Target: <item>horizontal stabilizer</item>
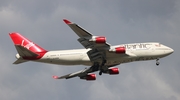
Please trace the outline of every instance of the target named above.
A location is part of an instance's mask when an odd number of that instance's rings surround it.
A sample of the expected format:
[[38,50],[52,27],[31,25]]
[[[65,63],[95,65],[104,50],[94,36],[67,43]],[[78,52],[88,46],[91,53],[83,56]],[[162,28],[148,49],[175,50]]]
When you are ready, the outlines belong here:
[[19,59],[18,59],[12,64],[18,64],[22,63],[27,62],[27,60]]

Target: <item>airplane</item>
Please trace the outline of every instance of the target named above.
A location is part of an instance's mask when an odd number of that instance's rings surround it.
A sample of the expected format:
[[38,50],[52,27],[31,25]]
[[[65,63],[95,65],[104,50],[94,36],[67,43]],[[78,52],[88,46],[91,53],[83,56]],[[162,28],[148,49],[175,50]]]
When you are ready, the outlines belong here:
[[61,65],[82,65],[91,66],[82,70],[62,76],[53,76],[54,79],[69,79],[74,77],[78,77],[81,79],[88,80],[86,81],[96,80],[96,76],[93,72],[99,71],[99,75],[106,74],[112,75],[116,75],[120,73],[119,69],[120,68],[114,67],[123,63],[127,63],[137,61],[156,60],[156,65],[159,65],[159,59],[163,57],[165,57],[173,53],[174,51],[173,49],[160,43],[156,42],[135,43],[127,44],[123,44],[112,46],[108,43],[106,41],[106,37],[102,36],[95,36],[78,25],[66,19],[62,19],[79,37],[77,40],[86,48],[84,49],[60,50],[54,51],[48,51],[39,46],[31,41],[20,34],[15,32],[9,33],[10,36],[13,42],[18,53],[16,56],[17,60],[12,64],[18,64],[30,61],[45,63]]

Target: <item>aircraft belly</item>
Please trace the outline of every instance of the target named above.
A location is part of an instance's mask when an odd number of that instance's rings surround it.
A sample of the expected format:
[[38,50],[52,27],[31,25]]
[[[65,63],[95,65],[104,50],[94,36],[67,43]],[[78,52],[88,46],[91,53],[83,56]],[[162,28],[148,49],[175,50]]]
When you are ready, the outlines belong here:
[[133,53],[139,57],[148,57],[161,58],[166,56],[169,55],[164,52],[166,51],[159,49],[161,50],[157,50],[153,48],[151,48],[147,50],[133,50],[135,51],[132,50]]
[[91,65],[91,62],[86,62],[78,60],[64,60],[56,59],[58,60],[52,59],[54,60],[50,59],[43,59],[39,60],[36,60],[36,62],[40,62],[53,64],[62,65]]
[[[42,59],[36,61],[39,62],[48,63],[52,64],[65,65],[92,65],[89,59],[86,58],[87,56],[80,53],[75,53],[69,54],[65,53],[67,54],[63,53],[65,54],[55,54],[57,55],[50,53],[52,54],[47,54],[43,57],[42,58]],[[87,59],[84,59],[85,58]]]

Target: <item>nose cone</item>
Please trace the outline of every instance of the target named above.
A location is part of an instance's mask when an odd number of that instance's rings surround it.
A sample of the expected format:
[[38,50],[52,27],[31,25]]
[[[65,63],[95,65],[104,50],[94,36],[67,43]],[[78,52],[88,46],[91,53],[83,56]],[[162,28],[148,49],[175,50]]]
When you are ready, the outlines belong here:
[[168,55],[173,53],[175,51],[171,48],[169,47],[168,46],[166,51],[165,49],[165,53],[169,54]]
[[170,53],[173,53],[174,51],[171,47],[170,49]]

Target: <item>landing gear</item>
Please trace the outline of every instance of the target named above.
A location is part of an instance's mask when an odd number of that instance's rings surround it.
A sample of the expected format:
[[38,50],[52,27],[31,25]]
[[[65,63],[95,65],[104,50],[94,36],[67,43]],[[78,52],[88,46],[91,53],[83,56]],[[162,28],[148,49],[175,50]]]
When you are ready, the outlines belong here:
[[99,75],[102,75],[103,71],[104,73],[103,66],[105,65],[106,61],[105,59],[100,65],[99,62],[94,62],[94,66],[93,64],[92,69],[94,71],[98,71],[99,69]]
[[159,59],[156,59],[156,65],[158,66],[160,64]]
[[[105,54],[103,54],[97,50],[98,51],[94,50],[95,51],[92,50],[88,52],[89,55],[95,53],[93,54],[97,53],[94,57],[92,57],[90,56],[91,59],[93,63],[92,69],[90,70],[94,71],[98,71],[99,69],[99,75],[103,75],[101,74],[104,73],[104,67],[106,63],[107,62],[105,58]],[[99,52],[100,53],[98,53],[98,52]]]
[[97,62],[95,62],[92,68],[93,71],[98,71],[99,69],[99,63]]
[[101,68],[105,65],[106,61],[106,59],[105,61],[103,58],[102,63],[100,67],[99,75],[102,75],[103,71],[103,68]]
[[156,62],[157,67],[160,63],[158,62]]
[[99,71],[99,75],[102,75],[102,71]]

